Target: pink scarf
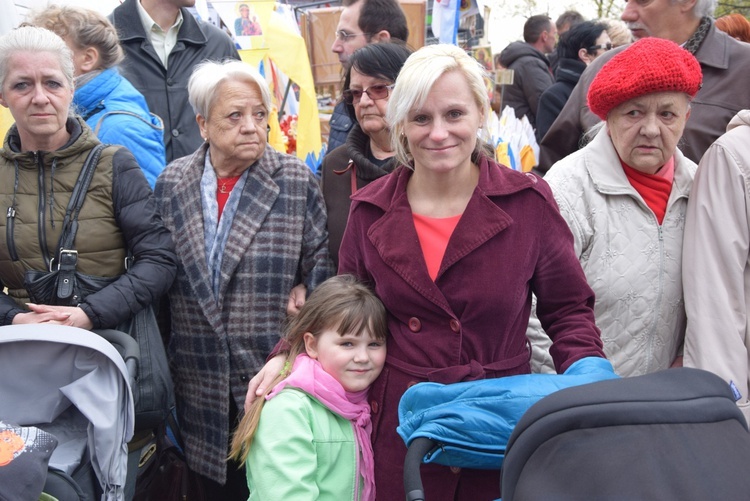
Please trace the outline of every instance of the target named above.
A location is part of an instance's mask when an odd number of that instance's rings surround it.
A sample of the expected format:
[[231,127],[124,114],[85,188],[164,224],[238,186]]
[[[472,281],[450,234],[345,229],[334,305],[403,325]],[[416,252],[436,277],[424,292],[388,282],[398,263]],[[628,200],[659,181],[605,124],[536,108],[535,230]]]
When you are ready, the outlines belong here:
[[367,399],[368,390],[352,393],[346,392],[338,381],[332,376],[323,370],[319,362],[310,358],[305,354],[301,354],[296,357],[291,374],[275,386],[265,399],[270,400],[286,386],[297,388],[311,395],[333,412],[352,422],[358,447],[361,454],[356,454],[357,458],[356,470],[357,484],[355,490],[355,501],[359,499],[360,484],[359,479],[361,474],[364,481],[364,486],[361,501],[371,501],[375,499],[373,451],[370,438],[372,426],[371,421],[370,409]]

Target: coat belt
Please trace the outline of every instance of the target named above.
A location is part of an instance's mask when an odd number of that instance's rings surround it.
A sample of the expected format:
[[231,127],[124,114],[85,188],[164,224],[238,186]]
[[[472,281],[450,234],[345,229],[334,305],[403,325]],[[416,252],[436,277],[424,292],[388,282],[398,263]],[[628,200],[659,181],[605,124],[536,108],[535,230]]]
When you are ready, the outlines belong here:
[[487,379],[487,372],[500,372],[517,373],[512,370],[527,364],[530,359],[530,351],[504,360],[483,365],[473,359],[467,364],[453,366],[442,368],[421,367],[390,357],[385,363],[411,376],[432,382],[447,384],[464,381],[470,381],[482,379]]

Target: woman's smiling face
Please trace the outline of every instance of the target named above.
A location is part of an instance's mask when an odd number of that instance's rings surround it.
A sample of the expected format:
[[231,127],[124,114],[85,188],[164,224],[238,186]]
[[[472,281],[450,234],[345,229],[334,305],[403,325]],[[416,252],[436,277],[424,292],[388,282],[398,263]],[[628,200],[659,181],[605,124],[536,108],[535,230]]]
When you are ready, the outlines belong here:
[[424,169],[435,172],[447,171],[465,167],[471,164],[471,156],[475,149],[478,138],[477,134],[483,120],[483,114],[475,99],[463,74],[458,71],[449,71],[441,76],[431,88],[423,105],[410,111],[404,127],[404,132],[414,163],[415,170]]

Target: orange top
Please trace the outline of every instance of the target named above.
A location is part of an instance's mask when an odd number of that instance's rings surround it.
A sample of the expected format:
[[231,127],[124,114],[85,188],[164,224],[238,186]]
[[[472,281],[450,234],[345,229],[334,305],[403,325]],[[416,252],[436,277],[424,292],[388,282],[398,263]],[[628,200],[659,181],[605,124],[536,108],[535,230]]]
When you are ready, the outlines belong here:
[[461,215],[454,216],[446,218],[434,218],[416,214],[413,214],[413,219],[430,278],[434,281],[436,278],[450,238],[460,219]]

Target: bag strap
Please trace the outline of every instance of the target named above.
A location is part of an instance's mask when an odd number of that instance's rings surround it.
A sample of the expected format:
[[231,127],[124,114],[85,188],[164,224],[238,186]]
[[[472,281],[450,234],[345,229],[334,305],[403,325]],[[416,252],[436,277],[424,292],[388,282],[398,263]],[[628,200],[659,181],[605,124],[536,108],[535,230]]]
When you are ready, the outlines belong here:
[[62,231],[59,242],[58,249],[73,249],[76,234],[78,226],[78,216],[86,197],[86,195],[103,150],[108,146],[104,144],[99,144],[91,150],[82,167],[72,193],[63,222]]
[[[74,279],[77,262],[77,252],[74,247],[75,238],[78,227],[78,216],[86,197],[87,192],[103,151],[107,145],[100,143],[91,150],[82,167],[72,192],[63,222],[62,229],[57,249],[57,265],[59,272],[57,283],[57,297],[61,299],[67,299],[71,297],[74,291]],[[50,264],[50,271],[53,271],[54,259]]]

